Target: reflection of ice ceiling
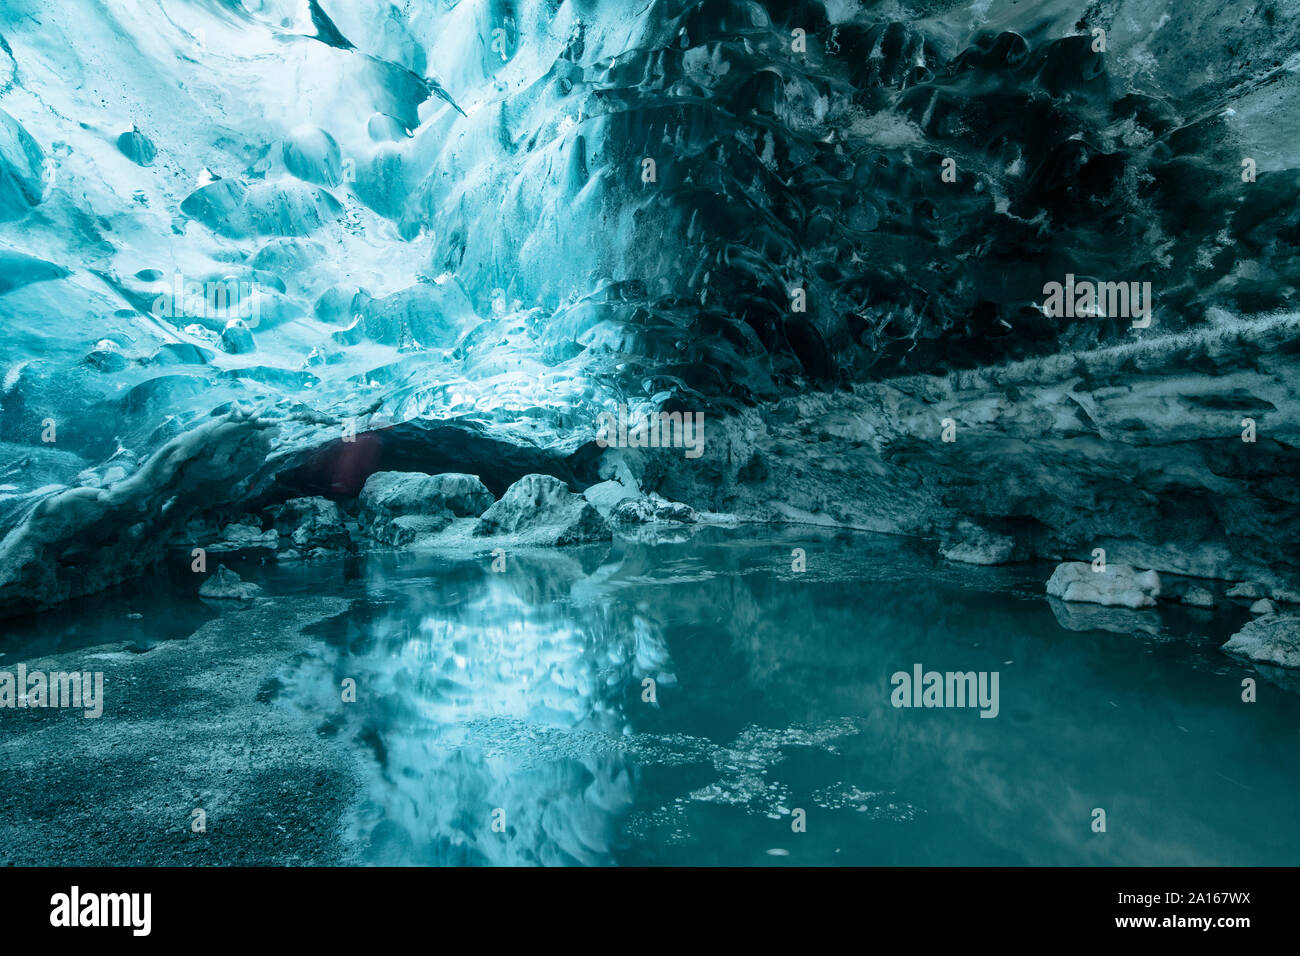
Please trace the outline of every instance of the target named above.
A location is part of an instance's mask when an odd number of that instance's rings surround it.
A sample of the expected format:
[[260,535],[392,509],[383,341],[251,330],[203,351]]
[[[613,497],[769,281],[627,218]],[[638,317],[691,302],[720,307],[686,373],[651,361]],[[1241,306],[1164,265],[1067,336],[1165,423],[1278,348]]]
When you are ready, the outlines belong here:
[[[0,9],[0,502],[0,605],[40,590],[38,602],[101,586],[152,561],[173,529],[206,507],[256,493],[300,453],[336,440],[346,419],[360,429],[445,421],[471,435],[563,460],[591,441],[597,411],[626,400],[725,410],[802,393],[918,374],[940,394],[951,371],[1067,355],[1180,333],[1179,370],[1214,376],[1249,364],[1221,341],[1254,334],[1235,318],[1295,309],[1299,236],[1295,83],[1300,17],[1291,1],[1240,10],[1139,0],[1078,4],[959,3],[663,2],[224,0],[4,1]],[[1115,315],[1056,320],[1038,308],[1043,282],[1067,275],[1153,283],[1156,324],[1139,333]],[[1219,407],[1227,420],[1285,406],[1254,380],[1192,403],[1195,416]],[[1132,369],[1082,372],[1086,425],[1112,441],[1101,403]],[[59,568],[107,546],[129,554],[77,584],[60,581]],[[1290,397],[1290,365],[1268,371],[1269,387]],[[1188,440],[1147,421],[1146,445]],[[865,441],[885,441],[893,420],[866,430]],[[954,160],[955,182],[939,179],[943,160]],[[1013,404],[1025,382],[1001,383]],[[1258,170],[1243,189],[1242,157]],[[1210,421],[1192,439],[1219,435]]]

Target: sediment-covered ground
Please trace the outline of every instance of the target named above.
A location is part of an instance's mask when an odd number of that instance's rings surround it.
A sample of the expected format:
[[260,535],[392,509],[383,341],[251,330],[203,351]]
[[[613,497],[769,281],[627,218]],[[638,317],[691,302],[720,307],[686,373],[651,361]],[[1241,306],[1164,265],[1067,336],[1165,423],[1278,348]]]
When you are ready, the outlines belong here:
[[[351,749],[318,731],[314,722],[301,712],[268,707],[264,685],[287,661],[313,644],[303,630],[348,610],[349,602],[336,598],[284,597],[230,609],[182,640],[164,641],[146,652],[121,644],[97,644],[55,655],[23,656],[28,672],[102,672],[105,690],[103,714],[88,718],[80,709],[5,709],[0,755],[7,782],[0,795],[0,864],[28,866],[277,865],[343,865],[357,860],[347,821],[361,797],[361,770]],[[94,635],[93,619],[80,628]]]

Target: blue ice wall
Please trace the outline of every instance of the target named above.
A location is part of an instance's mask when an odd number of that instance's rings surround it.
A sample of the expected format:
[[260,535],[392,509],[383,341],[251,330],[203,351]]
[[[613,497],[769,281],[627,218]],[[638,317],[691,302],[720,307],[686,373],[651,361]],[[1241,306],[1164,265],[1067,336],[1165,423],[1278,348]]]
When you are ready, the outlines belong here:
[[[206,508],[263,494],[282,471],[344,432],[432,425],[560,462],[590,446],[598,412],[624,402],[731,412],[796,396],[921,375],[934,387],[952,373],[1233,329],[1240,316],[1287,314],[1296,307],[1300,236],[1297,4],[1214,5],[1139,0],[951,3],[683,2],[158,0],[4,0],[0,5],[0,469],[0,600],[56,600],[128,575],[157,558],[170,533]],[[1153,326],[1101,309],[1065,320],[1044,309],[1044,281],[1063,277],[1150,282],[1159,294]]]

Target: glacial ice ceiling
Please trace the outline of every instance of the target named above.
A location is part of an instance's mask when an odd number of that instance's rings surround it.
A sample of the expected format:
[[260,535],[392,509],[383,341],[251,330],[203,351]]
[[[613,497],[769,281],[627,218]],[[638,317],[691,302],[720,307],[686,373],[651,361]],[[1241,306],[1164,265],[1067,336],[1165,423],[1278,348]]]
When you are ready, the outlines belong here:
[[[739,414],[797,396],[844,393],[919,376],[933,392],[963,373],[1050,360],[1087,381],[1089,427],[1109,440],[1100,401],[1141,359],[1079,370],[1076,357],[1119,345],[1177,343],[1176,363],[1203,376],[1260,368],[1259,356],[1209,354],[1196,336],[1253,338],[1252,316],[1285,368],[1267,370],[1268,388],[1231,382],[1197,405],[1234,415],[1294,409],[1293,349],[1300,239],[1300,6],[1293,2],[1193,3],[1170,0],[910,3],[359,0],[0,0],[0,532],[0,605],[64,597],[86,586],[36,584],[110,546],[118,579],[156,560],[168,531],[204,509],[252,498],[310,465],[347,427],[388,437],[344,454],[480,472],[495,490],[527,470],[597,478],[591,446],[598,411],[626,402]],[[1068,274],[1153,283],[1155,322],[1141,331],[1120,316],[1052,317],[1042,310],[1042,283]],[[329,459],[334,490],[348,494],[376,461]],[[191,283],[235,289],[248,313],[233,321]],[[904,414],[887,406],[857,444],[895,440]],[[1038,397],[993,377],[1022,420]],[[1183,422],[1135,444],[1188,441]],[[700,488],[666,473],[667,487],[686,500]],[[807,310],[792,309],[791,290],[803,289]],[[1244,189],[1243,157],[1256,172]]]

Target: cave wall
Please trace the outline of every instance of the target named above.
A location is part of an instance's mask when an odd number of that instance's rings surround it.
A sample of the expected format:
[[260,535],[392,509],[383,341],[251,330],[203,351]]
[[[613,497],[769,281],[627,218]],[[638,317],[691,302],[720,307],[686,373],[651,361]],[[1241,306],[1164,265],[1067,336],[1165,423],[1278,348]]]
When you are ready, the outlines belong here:
[[[347,498],[374,468],[479,470],[495,489],[524,471],[548,471],[579,487],[613,473],[697,507],[757,520],[826,522],[944,538],[966,520],[1013,537],[1021,555],[1078,555],[1100,546],[1137,563],[1211,577],[1295,573],[1295,316],[1300,221],[1300,117],[1296,83],[1300,11],[1292,0],[1230,5],[1129,0],[888,4],[660,0],[642,5],[550,0],[299,4],[288,0],[115,4],[10,0],[0,25],[0,606],[27,607],[108,585],[159,559],[176,524],[314,489]],[[622,405],[704,412],[708,452],[699,459],[626,452],[622,471],[592,448],[598,413]],[[1102,308],[1066,318],[1046,307],[1046,284],[1066,278],[1150,284],[1150,322]],[[217,280],[248,291],[247,313],[233,319],[175,290]],[[371,435],[372,457],[339,449],[347,429]]]

